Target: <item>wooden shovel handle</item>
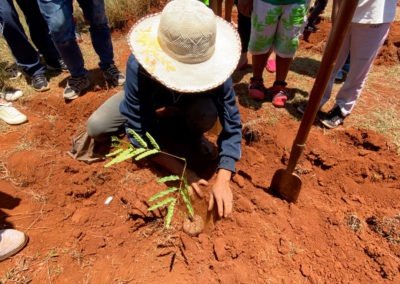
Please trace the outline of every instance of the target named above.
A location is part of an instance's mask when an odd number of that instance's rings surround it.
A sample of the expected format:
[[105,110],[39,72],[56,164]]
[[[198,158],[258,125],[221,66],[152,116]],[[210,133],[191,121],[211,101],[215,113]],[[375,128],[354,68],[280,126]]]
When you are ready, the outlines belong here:
[[297,162],[300,157],[312,125],[314,121],[319,108],[320,103],[333,69],[345,36],[348,30],[359,0],[347,0],[342,2],[338,14],[332,28],[322,59],[305,111],[296,137],[293,144],[288,166],[288,172],[292,172],[296,166]]

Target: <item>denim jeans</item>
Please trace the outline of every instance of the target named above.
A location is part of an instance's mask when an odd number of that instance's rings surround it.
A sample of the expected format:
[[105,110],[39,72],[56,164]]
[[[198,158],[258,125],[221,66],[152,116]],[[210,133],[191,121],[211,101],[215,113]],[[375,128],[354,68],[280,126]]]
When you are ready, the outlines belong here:
[[[87,70],[84,67],[84,60],[80,49],[75,39],[75,24],[73,18],[73,7],[72,0],[38,0],[39,7],[48,25],[52,38],[56,45],[72,76],[83,76],[87,74]],[[104,0],[78,0],[84,14],[90,25],[90,33],[93,46],[100,59],[99,67],[104,70],[114,63],[113,58],[114,57],[110,31],[105,11]]]
[[[33,76],[38,74],[42,74],[45,72],[45,68],[40,62],[40,58],[39,54],[30,43],[20,22],[19,17],[12,0],[0,0],[0,22],[2,26],[2,30],[1,31],[17,63],[28,76]],[[32,40],[44,58],[48,63],[54,63],[60,56],[49,34],[48,27],[41,14],[36,1],[17,0],[17,2],[23,12],[27,22]]]

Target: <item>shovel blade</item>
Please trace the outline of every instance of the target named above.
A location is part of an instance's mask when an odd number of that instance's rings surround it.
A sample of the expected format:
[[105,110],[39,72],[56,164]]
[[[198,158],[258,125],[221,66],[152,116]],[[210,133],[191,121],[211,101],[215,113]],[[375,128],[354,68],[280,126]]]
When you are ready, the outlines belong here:
[[296,202],[298,198],[301,188],[302,182],[300,178],[295,174],[288,171],[284,169],[278,169],[275,173],[272,180],[270,188],[276,193],[283,198],[289,202]]

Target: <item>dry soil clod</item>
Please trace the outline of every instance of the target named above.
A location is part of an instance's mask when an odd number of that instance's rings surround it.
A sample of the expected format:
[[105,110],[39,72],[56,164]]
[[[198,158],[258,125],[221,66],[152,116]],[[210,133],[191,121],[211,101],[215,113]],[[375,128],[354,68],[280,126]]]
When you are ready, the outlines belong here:
[[193,220],[187,219],[183,222],[183,231],[190,236],[196,236],[200,234],[204,229],[204,222],[200,215],[194,215]]

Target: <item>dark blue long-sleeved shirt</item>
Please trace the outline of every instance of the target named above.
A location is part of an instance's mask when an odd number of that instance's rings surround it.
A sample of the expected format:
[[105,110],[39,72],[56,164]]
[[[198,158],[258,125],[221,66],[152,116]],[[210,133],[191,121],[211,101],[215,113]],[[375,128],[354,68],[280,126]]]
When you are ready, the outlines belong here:
[[[156,110],[163,107],[175,105],[181,95],[169,89],[153,78],[146,72],[133,55],[131,55],[127,63],[125,89],[125,97],[120,105],[120,112],[127,120],[125,126],[126,130],[130,128],[142,136],[147,132],[151,133],[157,133],[157,127]],[[226,169],[235,172],[235,162],[239,160],[241,156],[241,125],[239,111],[236,103],[232,80],[230,77],[224,84],[212,90],[206,92],[212,99],[216,106],[220,122],[223,128],[217,140],[220,158],[218,168]],[[138,146],[138,142],[127,132],[128,138],[133,144]]]

